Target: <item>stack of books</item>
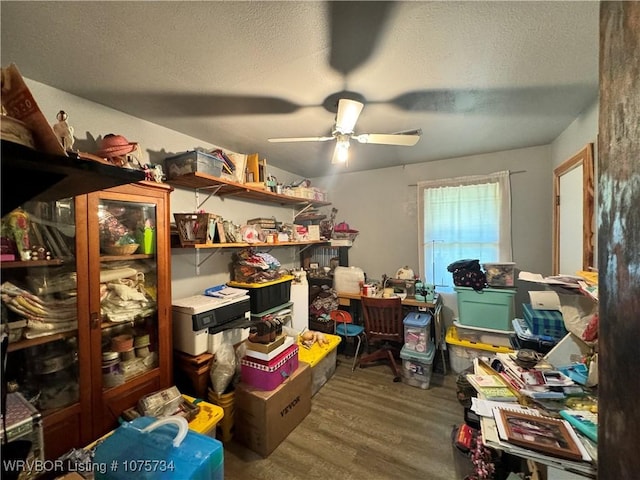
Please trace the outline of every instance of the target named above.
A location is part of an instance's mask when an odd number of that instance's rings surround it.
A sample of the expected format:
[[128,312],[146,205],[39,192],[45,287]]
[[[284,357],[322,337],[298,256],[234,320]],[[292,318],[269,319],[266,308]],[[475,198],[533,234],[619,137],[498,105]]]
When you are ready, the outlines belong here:
[[508,385],[503,381],[499,375],[489,374],[476,374],[467,374],[466,377],[469,382],[476,390],[481,397],[487,400],[496,401],[513,402],[517,402],[518,399],[516,395]]
[[553,369],[551,365],[544,361],[540,362],[532,368],[525,368],[518,365],[515,360],[512,354],[497,353],[496,358],[500,361],[502,368],[500,375],[505,381],[521,394],[534,399],[563,399],[569,394],[580,393],[576,390],[582,391],[581,387],[577,386],[572,379],[561,372]]

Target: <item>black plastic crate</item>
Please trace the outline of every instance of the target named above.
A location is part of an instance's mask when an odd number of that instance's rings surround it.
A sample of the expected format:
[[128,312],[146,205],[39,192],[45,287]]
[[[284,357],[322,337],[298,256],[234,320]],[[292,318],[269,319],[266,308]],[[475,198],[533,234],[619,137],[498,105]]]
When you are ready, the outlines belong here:
[[228,285],[234,287],[248,290],[250,298],[250,310],[252,314],[260,314],[268,310],[290,302],[291,284],[294,277],[291,275],[285,275],[279,279],[261,284],[251,284],[236,282],[229,282]]

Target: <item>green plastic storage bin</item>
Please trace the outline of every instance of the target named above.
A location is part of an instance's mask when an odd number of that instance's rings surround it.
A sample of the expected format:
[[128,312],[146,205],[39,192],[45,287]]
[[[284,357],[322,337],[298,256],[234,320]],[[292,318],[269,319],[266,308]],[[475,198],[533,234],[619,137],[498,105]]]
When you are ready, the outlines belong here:
[[515,316],[514,300],[516,289],[493,289],[487,288],[477,291],[469,287],[454,287],[457,294],[458,311],[459,313],[458,321],[463,325],[492,329],[505,330],[512,330],[512,321]]

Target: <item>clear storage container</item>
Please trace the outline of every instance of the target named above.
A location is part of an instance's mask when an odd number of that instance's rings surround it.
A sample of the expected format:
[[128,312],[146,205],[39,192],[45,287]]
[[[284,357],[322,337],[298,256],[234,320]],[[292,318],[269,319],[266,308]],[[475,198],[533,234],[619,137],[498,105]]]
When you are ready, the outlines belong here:
[[492,287],[513,287],[515,284],[515,262],[503,262],[501,263],[484,263],[482,264],[486,274],[487,284]]
[[404,328],[405,348],[409,350],[425,353],[429,345],[430,335],[431,313],[427,312],[418,312],[412,311],[407,314],[403,320]]

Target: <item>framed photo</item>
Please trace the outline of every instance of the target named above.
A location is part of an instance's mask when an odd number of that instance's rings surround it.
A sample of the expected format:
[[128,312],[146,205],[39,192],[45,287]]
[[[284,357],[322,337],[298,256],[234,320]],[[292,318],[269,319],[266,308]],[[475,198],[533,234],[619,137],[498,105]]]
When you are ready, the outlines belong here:
[[561,420],[502,409],[500,412],[501,420],[504,425],[508,442],[533,450],[559,457],[574,460],[582,460],[582,454],[570,433],[566,424]]

